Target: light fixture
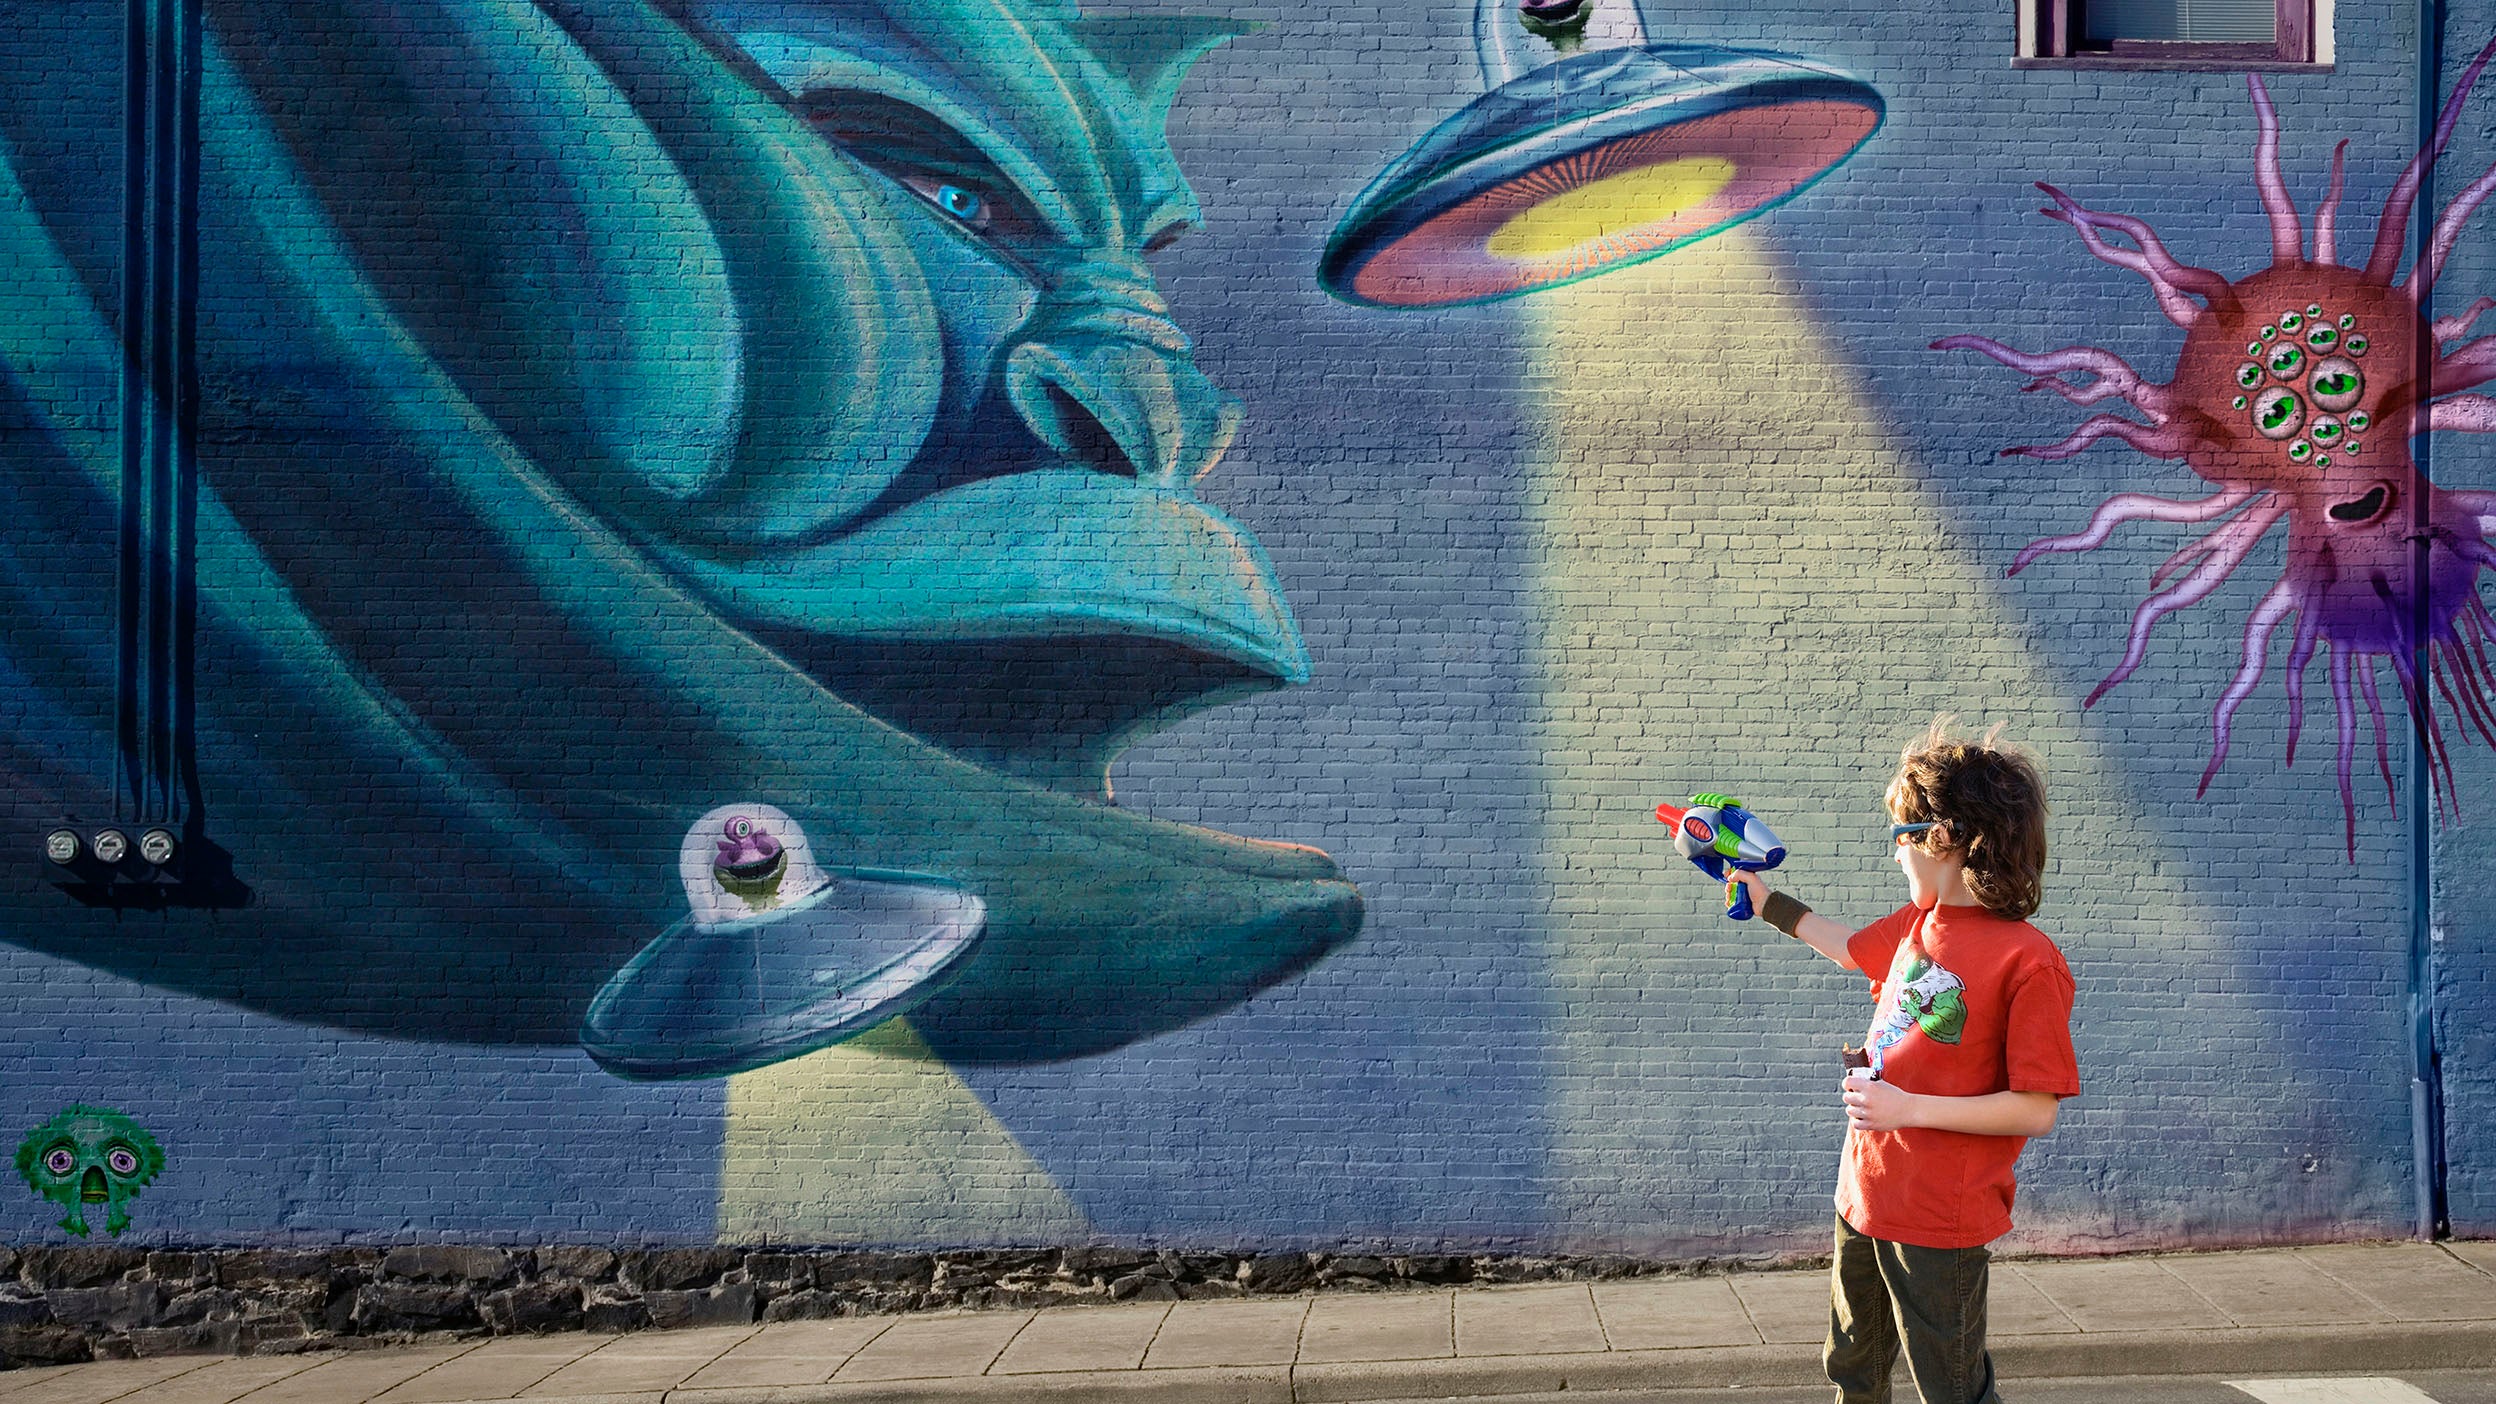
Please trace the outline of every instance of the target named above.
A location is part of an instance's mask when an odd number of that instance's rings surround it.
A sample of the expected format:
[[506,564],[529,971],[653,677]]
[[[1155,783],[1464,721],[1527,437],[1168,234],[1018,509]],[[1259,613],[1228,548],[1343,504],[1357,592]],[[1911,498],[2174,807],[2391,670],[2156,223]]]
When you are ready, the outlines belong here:
[[1657,256],[1744,222],[1793,197],[1850,157],[1879,128],[1886,110],[1877,90],[1836,69],[1769,50],[1650,42],[1636,0],[1478,0],[1475,37],[1487,92],[1423,136],[1362,191],[1328,243],[1318,273],[1323,287],[1345,300],[1385,307],[1435,307],[1486,301],[1562,284]]

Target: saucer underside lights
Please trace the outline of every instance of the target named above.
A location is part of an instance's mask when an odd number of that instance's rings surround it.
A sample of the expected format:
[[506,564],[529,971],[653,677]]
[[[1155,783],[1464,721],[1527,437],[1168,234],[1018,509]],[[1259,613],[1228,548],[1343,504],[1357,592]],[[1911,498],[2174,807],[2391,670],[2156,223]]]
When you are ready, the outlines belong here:
[[1885,104],[1871,86],[1842,72],[1770,52],[1697,45],[1651,44],[1574,53],[1489,92],[1424,136],[1361,194],[1331,239],[1320,267],[1320,282],[1338,297],[1375,306],[1413,308],[1481,302],[1564,284],[1669,252],[1752,218],[1791,198],[1844,162],[1879,128]]

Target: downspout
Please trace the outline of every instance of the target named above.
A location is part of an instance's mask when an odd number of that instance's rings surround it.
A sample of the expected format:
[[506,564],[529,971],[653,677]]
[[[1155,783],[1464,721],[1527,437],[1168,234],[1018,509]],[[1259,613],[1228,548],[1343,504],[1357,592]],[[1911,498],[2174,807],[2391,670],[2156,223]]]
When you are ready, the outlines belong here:
[[198,381],[196,355],[203,5],[200,0],[125,0],[121,314],[122,358],[119,397],[120,495],[117,532],[114,820],[123,825],[194,830],[200,812],[195,729]]
[[[2433,910],[2431,757],[2426,732],[2431,524],[2426,493],[2411,492],[2411,586],[2408,642],[2413,685],[2405,804],[2409,845],[2409,897],[2408,1004],[2412,1064],[2411,1107],[2416,1237],[2432,1241],[2449,1233],[2443,1123],[2443,1091],[2436,1028],[2439,938]],[[2421,0],[2417,90],[2418,150],[2426,151],[2433,140],[2439,110],[2446,0]],[[2436,206],[2433,162],[2424,167],[2414,208],[2425,213],[2410,222],[2410,264],[2414,278],[2428,251]],[[2427,328],[2434,320],[2432,287],[2419,304],[2413,365],[2432,368],[2436,347]],[[2419,398],[2422,413],[2411,446],[2420,484],[2430,481],[2430,438],[2424,431],[2423,406],[2435,389],[2429,384]]]

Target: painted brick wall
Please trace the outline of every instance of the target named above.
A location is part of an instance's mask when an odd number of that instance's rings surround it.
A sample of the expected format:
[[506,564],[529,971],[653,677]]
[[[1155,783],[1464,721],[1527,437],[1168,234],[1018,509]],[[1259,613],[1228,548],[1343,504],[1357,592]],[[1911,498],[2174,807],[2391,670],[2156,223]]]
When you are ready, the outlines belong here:
[[[35,861],[47,828],[116,817],[116,579],[125,11],[62,5],[0,37],[5,282],[6,830],[18,855],[0,917],[0,1125],[30,1128],[74,1101],[124,1111],[163,1143],[167,1168],[130,1206],[129,1241],[1071,1243],[1688,1253],[1806,1249],[1824,1238],[1838,1145],[1834,1053],[1870,1016],[1864,984],[1759,926],[1729,923],[1650,817],[1656,801],[1731,788],[1793,848],[1780,880],[1827,914],[1866,923],[1903,901],[1878,804],[1898,746],[1940,710],[2006,724],[2047,766],[2055,810],[2044,926],[2071,959],[2084,1093],[2024,1161],[2019,1246],[2076,1250],[2398,1235],[2412,1223],[2408,828],[2371,782],[2361,721],[2351,858],[2320,666],[2293,770],[2276,661],[2203,795],[2212,716],[2282,551],[2266,543],[2092,708],[2151,571],[2190,536],[2153,522],[2005,575],[2029,541],[2077,532],[2112,494],[2204,495],[2189,469],[2108,443],[2059,464],[1997,452],[2061,439],[2084,415],[1942,337],[2105,347],[2164,379],[2183,340],[2143,284],[2037,213],[2036,181],[2152,223],[2181,259],[2242,279],[2268,260],[2250,101],[2240,75],[2014,70],[2008,3],[1674,5],[1653,38],[1787,50],[1876,86],[1888,121],[1846,165],[1769,215],[1665,258],[1515,300],[1427,312],[1351,306],[1317,285],[1327,235],[1371,176],[1480,88],[1468,7],[1235,8],[1263,26],[1209,52],[1176,91],[1165,146],[1202,204],[1198,229],[1139,254],[1172,206],[1150,102],[974,7],[711,6],[730,64],[629,4],[542,5],[208,5],[199,140],[197,794],[166,801],[232,856],[247,904],[82,906]],[[575,1033],[602,981],[688,914],[684,846],[736,805],[798,821],[822,866],[921,873],[877,888],[978,896],[989,932],[902,1014],[818,1052],[637,1081],[585,1057]],[[2288,185],[2309,217],[2346,138],[2343,250],[2360,246],[2417,140],[2415,10],[2340,0],[2332,72],[2274,75]],[[2460,816],[2433,831],[2451,1209],[2462,1232],[2496,1225],[2485,749],[2455,745]],[[1041,293],[1081,281],[1132,315],[1158,295],[1190,345],[1099,332]],[[920,93],[953,124],[943,139],[878,108],[758,100],[801,80]],[[970,240],[941,201],[976,155],[1028,183]],[[2496,489],[2485,439],[2437,435],[2431,473],[2445,487]],[[2496,156],[2496,93],[2461,122],[2442,200]],[[981,487],[1109,449],[1126,468],[989,500]],[[2455,249],[2440,310],[2496,289],[2484,232]],[[2451,5],[2446,87],[2496,27],[2496,7]],[[0,1241],[58,1239],[58,1205],[0,1194]],[[1053,219],[1118,248],[1071,274],[1038,231]],[[1105,767],[1117,809],[1065,795]],[[1027,344],[1072,368],[1013,381]],[[1226,451],[1211,386],[1243,407]]]

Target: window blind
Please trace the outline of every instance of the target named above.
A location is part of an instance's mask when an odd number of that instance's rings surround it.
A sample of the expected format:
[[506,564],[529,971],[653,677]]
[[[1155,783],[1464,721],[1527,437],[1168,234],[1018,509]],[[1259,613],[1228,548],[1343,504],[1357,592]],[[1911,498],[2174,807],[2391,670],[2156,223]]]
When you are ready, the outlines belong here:
[[2276,0],[2086,0],[2085,26],[2088,39],[2097,45],[2119,40],[2272,43],[2276,38]]

